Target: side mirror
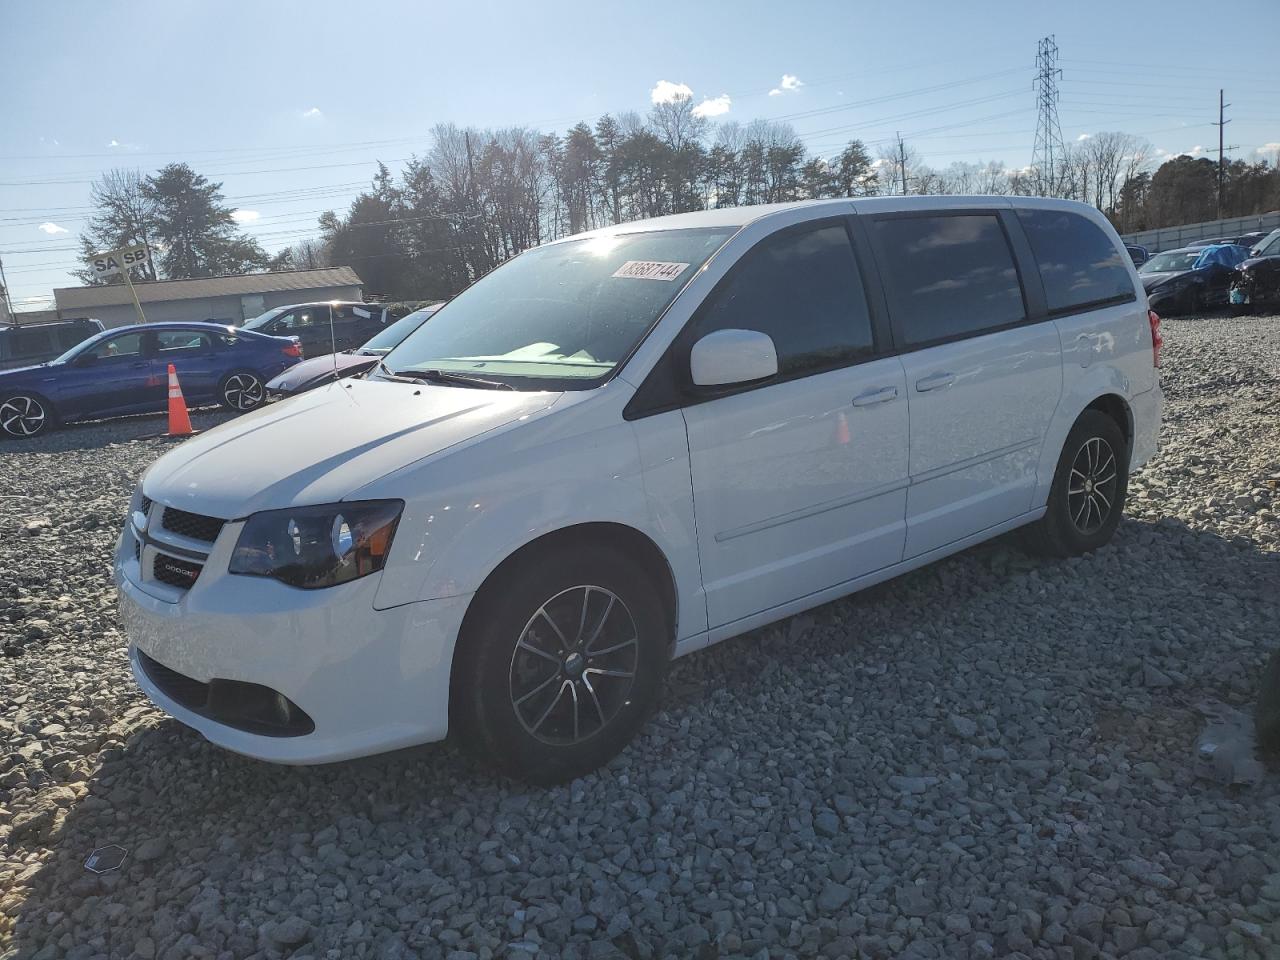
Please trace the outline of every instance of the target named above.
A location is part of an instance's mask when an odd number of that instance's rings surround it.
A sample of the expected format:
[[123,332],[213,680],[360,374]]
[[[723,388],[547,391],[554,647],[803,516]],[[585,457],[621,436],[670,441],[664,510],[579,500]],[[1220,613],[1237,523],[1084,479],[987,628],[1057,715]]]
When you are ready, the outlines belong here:
[[776,348],[770,336],[758,331],[735,329],[724,329],[707,334],[694,344],[690,353],[690,370],[693,383],[698,386],[714,387],[747,383],[775,376],[778,371]]

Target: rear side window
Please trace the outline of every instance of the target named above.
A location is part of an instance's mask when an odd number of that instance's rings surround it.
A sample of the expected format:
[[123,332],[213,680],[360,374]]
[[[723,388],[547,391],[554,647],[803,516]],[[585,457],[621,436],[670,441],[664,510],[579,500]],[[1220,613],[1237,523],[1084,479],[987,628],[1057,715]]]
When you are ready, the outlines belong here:
[[1052,210],[1019,209],[1017,213],[1038,264],[1050,313],[1060,313],[1108,303],[1133,301],[1135,294],[1129,271],[1118,249],[1098,226],[1078,214]]
[[767,333],[773,340],[777,351],[780,376],[787,377],[814,373],[848,364],[873,353],[874,343],[867,302],[852,247],[843,223],[802,231],[786,231],[759,242],[735,265],[726,282],[718,288],[693,324],[695,339],[720,329],[747,329]]
[[894,316],[908,346],[980,333],[1021,321],[1026,314],[1014,258],[998,217],[993,214],[949,215],[898,217],[875,220],[874,227]]
[[170,356],[206,352],[211,349],[212,341],[206,333],[195,331],[173,330],[157,332],[157,344],[159,352],[162,356]]

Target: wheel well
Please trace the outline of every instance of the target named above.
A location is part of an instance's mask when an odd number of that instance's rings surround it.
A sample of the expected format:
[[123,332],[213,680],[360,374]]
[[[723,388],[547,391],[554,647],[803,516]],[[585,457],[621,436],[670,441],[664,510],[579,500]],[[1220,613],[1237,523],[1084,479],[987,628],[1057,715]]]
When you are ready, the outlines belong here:
[[1105,394],[1094,399],[1086,408],[1098,411],[1108,416],[1117,424],[1125,438],[1127,445],[1132,449],[1133,435],[1133,424],[1132,413],[1126,401],[1117,394]]
[[56,419],[57,417],[57,412],[55,404],[45,395],[39,391],[28,389],[20,389],[4,392],[0,397],[0,402],[12,397],[21,396],[29,396],[39,401],[44,407],[46,411],[46,415]]
[[[545,534],[520,547],[506,558],[486,577],[470,603],[459,634],[465,634],[474,611],[485,608],[484,595],[501,583],[502,579],[522,564],[529,563],[551,551],[573,549],[587,543],[598,544],[617,549],[638,560],[650,574],[661,592],[663,604],[668,614],[671,642],[674,647],[677,615],[677,593],[673,574],[664,554],[648,536],[629,526],[610,522],[594,522],[574,525]],[[458,646],[454,646],[456,660]]]

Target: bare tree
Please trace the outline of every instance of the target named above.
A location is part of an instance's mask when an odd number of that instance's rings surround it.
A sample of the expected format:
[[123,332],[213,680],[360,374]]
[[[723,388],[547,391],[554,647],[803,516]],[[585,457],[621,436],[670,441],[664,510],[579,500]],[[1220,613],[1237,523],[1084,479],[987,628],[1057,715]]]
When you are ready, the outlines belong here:
[[[114,169],[102,175],[91,187],[90,198],[95,211],[80,236],[83,259],[88,259],[93,253],[142,243],[148,250],[148,261],[135,276],[147,280],[156,280],[154,236],[156,221],[156,205],[144,189],[145,179],[140,170],[133,169]],[[84,283],[120,283],[124,280],[118,275],[103,281],[86,269],[73,272]]]

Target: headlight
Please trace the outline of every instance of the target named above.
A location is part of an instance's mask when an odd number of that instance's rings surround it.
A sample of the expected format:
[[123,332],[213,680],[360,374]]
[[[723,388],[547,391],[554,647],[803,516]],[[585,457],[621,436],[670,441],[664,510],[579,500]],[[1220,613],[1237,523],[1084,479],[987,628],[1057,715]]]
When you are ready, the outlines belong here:
[[299,588],[316,589],[344,583],[382,570],[404,505],[400,499],[343,503],[261,512],[248,517],[230,560],[229,573],[268,577]]

